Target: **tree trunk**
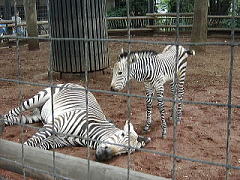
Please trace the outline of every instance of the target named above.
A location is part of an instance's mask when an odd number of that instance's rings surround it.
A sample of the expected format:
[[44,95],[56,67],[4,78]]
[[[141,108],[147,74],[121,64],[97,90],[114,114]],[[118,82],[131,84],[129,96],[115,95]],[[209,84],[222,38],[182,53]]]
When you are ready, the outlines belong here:
[[[194,18],[192,30],[191,37],[191,41],[194,42],[205,42],[207,41],[207,37],[208,19],[207,20],[208,12],[208,0],[195,0],[194,3]],[[197,51],[206,51],[205,46],[196,46],[193,48]]]
[[[50,15],[51,37],[56,38],[75,38],[98,39],[107,39],[107,28],[106,23],[105,10],[106,0],[51,0],[49,5]],[[105,69],[109,66],[108,53],[107,42],[101,41],[89,41],[63,40],[59,41],[53,40],[52,43],[52,57],[53,71],[57,72],[66,73],[80,73],[85,72],[86,69],[92,72]],[[89,65],[86,68],[86,62]]]
[[[31,37],[38,37],[38,33],[37,18],[36,4],[36,0],[24,0],[24,7],[26,20],[28,36]],[[39,49],[39,40],[37,39],[28,39],[28,49],[31,50],[35,50]]]
[[4,10],[4,19],[9,20],[11,19],[11,2],[8,0],[3,1],[5,2],[4,5],[5,5]]

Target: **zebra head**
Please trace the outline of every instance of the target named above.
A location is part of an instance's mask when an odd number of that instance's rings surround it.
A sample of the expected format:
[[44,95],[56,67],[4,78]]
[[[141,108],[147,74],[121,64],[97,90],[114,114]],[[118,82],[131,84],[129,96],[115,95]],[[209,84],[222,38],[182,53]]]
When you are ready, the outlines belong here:
[[[129,122],[129,126],[127,120],[126,122],[123,130],[118,129],[115,133],[110,136],[103,142],[99,144],[96,150],[96,159],[99,161],[103,161],[108,160],[117,155],[123,154],[128,152],[128,148],[129,150],[130,153],[131,153],[135,151],[135,148],[140,148],[144,147],[147,143],[149,143],[151,139],[148,137],[138,136],[136,132],[135,132],[132,124],[130,123]],[[130,143],[131,148],[129,149],[128,146]],[[130,136],[129,138],[128,134],[130,132]],[[128,133],[128,128],[129,127],[130,127],[129,130],[129,132]]]
[[113,71],[113,75],[111,85],[111,90],[114,91],[119,91],[123,89],[126,85],[127,81],[131,79],[129,73],[129,79],[128,76],[128,70],[131,68],[127,66],[130,65],[134,62],[139,58],[138,53],[129,53],[125,52],[121,51],[123,52],[119,55],[119,60],[114,65]]

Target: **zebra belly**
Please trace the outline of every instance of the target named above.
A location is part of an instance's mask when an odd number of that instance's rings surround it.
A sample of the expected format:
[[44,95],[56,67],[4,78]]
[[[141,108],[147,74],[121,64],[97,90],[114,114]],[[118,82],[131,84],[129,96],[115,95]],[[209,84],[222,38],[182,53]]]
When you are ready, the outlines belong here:
[[53,111],[52,108],[52,104],[51,100],[48,100],[44,105],[42,108],[41,115],[41,116],[44,120],[44,123],[48,124],[52,123],[52,115],[54,115],[54,117],[58,117],[56,116],[62,115],[68,112],[80,110],[87,110],[81,106],[79,105],[81,104],[76,104],[69,106],[63,106],[60,104],[58,104],[53,102]]

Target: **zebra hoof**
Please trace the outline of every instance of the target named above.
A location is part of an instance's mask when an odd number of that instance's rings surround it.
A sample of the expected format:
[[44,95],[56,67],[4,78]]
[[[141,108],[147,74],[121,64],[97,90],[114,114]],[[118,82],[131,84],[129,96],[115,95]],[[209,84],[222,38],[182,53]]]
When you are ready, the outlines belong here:
[[150,132],[150,127],[146,126],[143,128],[143,132],[145,133]]
[[0,134],[1,136],[4,130],[5,126],[4,120],[2,115],[0,115]]
[[162,139],[166,139],[167,137],[167,135],[166,134],[162,134]]

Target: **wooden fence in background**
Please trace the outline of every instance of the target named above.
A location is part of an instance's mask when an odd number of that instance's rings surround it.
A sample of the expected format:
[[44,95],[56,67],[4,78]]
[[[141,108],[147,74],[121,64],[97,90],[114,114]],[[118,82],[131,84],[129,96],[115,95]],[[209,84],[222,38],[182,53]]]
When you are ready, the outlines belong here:
[[[176,30],[177,22],[177,17],[176,13],[168,13],[164,14],[154,13],[150,13],[152,14],[148,14],[145,16],[140,16],[130,17],[130,30],[133,31],[154,31],[169,32],[173,32]],[[230,16],[217,16],[209,15],[208,18],[208,30],[218,32],[231,31],[231,25],[232,17]],[[128,20],[127,17],[108,17],[107,20],[108,33],[116,32],[120,32],[127,31],[127,24]],[[190,32],[192,27],[193,21],[193,13],[181,13],[179,16],[179,28],[180,32]],[[235,16],[236,25],[235,30],[236,31],[240,31],[240,16]]]
[[[148,14],[145,16],[138,16],[130,17],[130,30],[136,32],[150,31],[151,32],[155,31],[166,32],[175,32],[176,28],[176,24],[177,18],[175,13],[159,14],[153,13],[155,14]],[[231,26],[232,16],[224,16],[208,15],[208,30],[212,32],[231,32]],[[128,20],[127,17],[107,17],[106,21],[108,30],[107,28],[108,33],[127,32],[127,24]],[[193,21],[193,13],[181,13],[179,17],[179,28],[180,32],[191,32],[192,25]],[[48,21],[38,21],[39,27],[39,34],[42,35],[47,36],[48,32]],[[0,23],[0,27],[6,27],[1,24],[7,24],[8,27],[15,27],[14,22],[10,20],[11,21],[0,21]],[[240,15],[235,17],[236,24],[235,31],[240,33]],[[25,22],[22,23],[17,26],[26,26]]]

